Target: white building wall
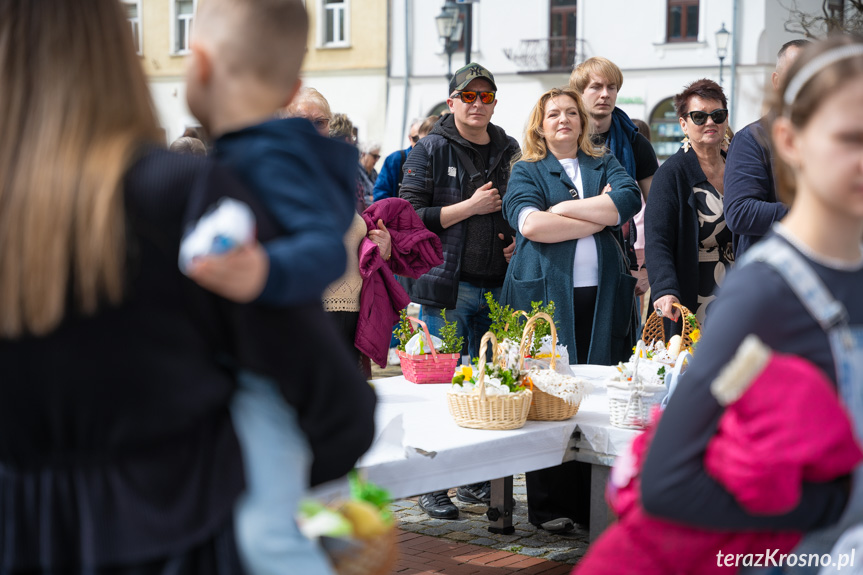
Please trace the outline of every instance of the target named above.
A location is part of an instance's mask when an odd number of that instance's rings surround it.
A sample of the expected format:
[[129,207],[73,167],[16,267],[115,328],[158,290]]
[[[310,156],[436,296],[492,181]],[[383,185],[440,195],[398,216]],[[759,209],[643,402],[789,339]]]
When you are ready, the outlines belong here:
[[185,81],[181,78],[169,78],[167,79],[151,79],[149,83],[150,90],[160,123],[165,132],[166,144],[170,143],[182,135],[186,128],[192,126],[198,126],[199,122],[193,117],[189,110],[186,102],[185,87]]
[[326,97],[333,113],[345,113],[357,128],[360,142],[372,141],[381,142],[385,139],[386,126],[385,122],[387,81],[385,70],[374,70],[366,71],[358,70],[347,72],[342,71],[329,73],[325,72],[306,73],[302,78],[303,85],[313,87]]

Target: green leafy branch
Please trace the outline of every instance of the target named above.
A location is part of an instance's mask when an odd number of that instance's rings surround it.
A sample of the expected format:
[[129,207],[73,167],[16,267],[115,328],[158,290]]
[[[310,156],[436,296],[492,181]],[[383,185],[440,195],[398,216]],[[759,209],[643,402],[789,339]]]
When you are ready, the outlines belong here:
[[491,292],[485,292],[485,297],[489,310],[489,316],[491,323],[489,330],[495,335],[496,339],[500,342],[506,339],[511,339],[516,341],[520,341],[522,335],[525,319],[508,305],[502,306],[495,300]]
[[[534,325],[533,341],[530,351],[530,356],[535,356],[540,350],[542,339],[546,336],[551,334],[551,325],[544,321],[537,321]],[[548,314],[554,321],[555,313],[555,305],[553,301],[543,306],[543,302],[531,302],[531,310],[530,315],[532,316],[540,312]]]
[[413,329],[410,320],[408,319],[407,310],[405,309],[400,311],[400,319],[393,332],[396,337],[399,341],[398,350],[405,352],[405,347],[407,343],[413,335]]
[[[443,343],[439,352],[442,353],[460,353],[463,346],[464,338],[457,336],[458,330],[457,322],[451,322],[446,320],[446,309],[442,310],[442,318],[444,321],[444,325],[440,332],[439,336]],[[399,341],[398,349],[404,352],[406,344],[414,334],[414,330],[406,310],[401,310],[399,323],[395,327],[393,333]],[[423,342],[426,338],[422,338],[420,345],[421,350],[426,353]]]
[[461,353],[463,347],[464,339],[462,336],[458,336],[458,327],[457,322],[450,322],[446,320],[446,309],[443,309],[441,315],[444,321],[444,325],[440,331],[440,337],[443,343],[439,352],[447,354]]

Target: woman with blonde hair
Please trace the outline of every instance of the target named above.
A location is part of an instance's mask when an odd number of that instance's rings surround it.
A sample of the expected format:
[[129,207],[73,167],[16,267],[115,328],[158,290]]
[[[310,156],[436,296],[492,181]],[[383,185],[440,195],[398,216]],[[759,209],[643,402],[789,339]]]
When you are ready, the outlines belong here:
[[[634,216],[640,208],[640,190],[612,154],[605,154],[590,143],[588,118],[579,93],[567,88],[546,91],[532,110],[525,133],[522,156],[513,166],[509,187],[503,199],[503,215],[517,231],[515,254],[509,264],[501,298],[516,309],[531,310],[531,301],[555,302],[559,342],[566,345],[571,359],[583,363],[613,365],[629,356],[635,339],[634,278],[630,275],[618,225]],[[589,470],[586,483],[578,484],[585,471],[572,463],[527,474],[529,521],[550,531],[572,530],[573,519],[586,525],[588,516]]]
[[328,479],[344,474],[371,442],[373,395],[346,355],[336,347],[312,369],[308,360],[337,337],[317,304],[285,310],[235,305],[204,291],[180,273],[177,262],[183,229],[221,199],[230,196],[253,207],[261,240],[276,236],[278,228],[233,177],[204,159],[170,153],[160,147],[161,136],[121,4],[114,0],[0,0],[0,131],[0,303],[0,505],[0,573],[241,574],[232,527],[233,506],[244,485],[241,456],[228,411],[238,367],[253,369],[276,379],[283,394],[296,406],[314,452],[351,453],[321,472]]

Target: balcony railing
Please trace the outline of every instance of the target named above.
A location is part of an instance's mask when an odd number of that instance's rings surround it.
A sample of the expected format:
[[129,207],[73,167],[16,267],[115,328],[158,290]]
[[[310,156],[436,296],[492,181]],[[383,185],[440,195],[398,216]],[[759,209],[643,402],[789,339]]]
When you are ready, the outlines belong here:
[[507,58],[514,62],[524,71],[540,72],[544,71],[557,72],[570,72],[584,54],[584,41],[571,37],[552,37],[540,39],[521,39],[517,48],[507,48],[503,50]]

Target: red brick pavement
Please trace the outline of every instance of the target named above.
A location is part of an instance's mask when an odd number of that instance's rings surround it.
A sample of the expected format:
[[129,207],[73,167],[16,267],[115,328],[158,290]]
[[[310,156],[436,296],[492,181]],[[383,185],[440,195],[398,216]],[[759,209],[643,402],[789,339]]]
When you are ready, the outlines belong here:
[[398,531],[397,544],[399,556],[396,566],[392,573],[400,575],[426,575],[435,574],[458,575],[508,575],[512,574],[531,575],[565,575],[571,571],[572,565],[538,558],[525,556],[490,548],[462,543],[415,533]]

